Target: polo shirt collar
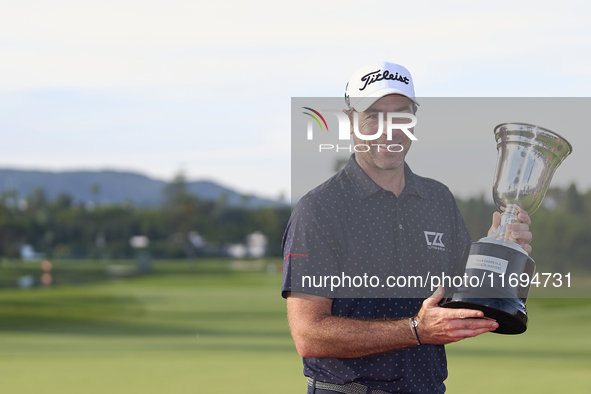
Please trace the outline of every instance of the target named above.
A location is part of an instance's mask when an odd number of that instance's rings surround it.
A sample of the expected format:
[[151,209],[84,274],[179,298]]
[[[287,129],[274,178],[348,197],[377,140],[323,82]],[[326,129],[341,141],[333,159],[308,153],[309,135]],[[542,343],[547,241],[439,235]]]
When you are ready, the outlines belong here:
[[[373,181],[363,170],[359,165],[355,159],[355,154],[352,154],[344,168],[345,173],[347,174],[360,198],[364,199],[384,189]],[[400,196],[399,197],[415,194],[422,198],[426,198],[427,196],[426,190],[423,179],[415,175],[405,161],[404,165],[405,177],[405,187]]]

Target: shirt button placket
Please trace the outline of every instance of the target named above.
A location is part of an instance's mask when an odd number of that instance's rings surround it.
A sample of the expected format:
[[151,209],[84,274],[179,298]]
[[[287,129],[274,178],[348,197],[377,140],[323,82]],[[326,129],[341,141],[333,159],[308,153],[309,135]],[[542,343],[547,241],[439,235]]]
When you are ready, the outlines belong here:
[[392,205],[393,219],[393,225],[395,237],[397,241],[399,237],[397,230],[401,229],[398,218],[399,218],[398,205],[398,200],[395,195],[392,195],[392,202],[391,207]]

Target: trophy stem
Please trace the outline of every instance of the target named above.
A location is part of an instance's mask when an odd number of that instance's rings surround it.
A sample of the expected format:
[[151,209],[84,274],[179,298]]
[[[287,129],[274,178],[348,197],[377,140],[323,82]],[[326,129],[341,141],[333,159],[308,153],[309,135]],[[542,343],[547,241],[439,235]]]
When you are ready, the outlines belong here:
[[518,212],[518,206],[515,204],[507,204],[505,211],[501,215],[501,221],[500,225],[497,229],[491,236],[500,241],[509,239],[509,236],[507,233],[507,225],[518,222],[517,216]]
[[521,252],[527,255],[527,252],[518,244],[509,240],[509,235],[507,231],[507,224],[518,223],[517,215],[519,211],[517,204],[507,204],[504,211],[501,215],[501,222],[499,226],[495,232],[489,236],[480,239],[479,242],[483,242],[492,243],[509,247],[516,250]]

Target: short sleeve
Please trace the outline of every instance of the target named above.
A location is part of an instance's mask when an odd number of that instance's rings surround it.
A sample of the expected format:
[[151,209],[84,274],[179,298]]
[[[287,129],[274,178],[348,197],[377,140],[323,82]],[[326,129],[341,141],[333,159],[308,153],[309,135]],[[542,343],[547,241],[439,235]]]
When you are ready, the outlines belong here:
[[335,291],[331,287],[330,278],[339,274],[339,258],[341,253],[333,219],[322,204],[316,198],[305,196],[298,204],[293,211],[284,234],[282,243],[283,257],[283,275],[282,296],[286,298],[286,293],[290,291],[315,295],[328,298],[334,298]]

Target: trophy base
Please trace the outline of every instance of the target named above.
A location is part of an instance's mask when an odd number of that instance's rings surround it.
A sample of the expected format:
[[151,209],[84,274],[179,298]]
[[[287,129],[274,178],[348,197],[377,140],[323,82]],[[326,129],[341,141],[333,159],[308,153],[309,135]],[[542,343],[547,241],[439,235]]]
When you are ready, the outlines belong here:
[[500,326],[493,332],[501,334],[519,334],[526,331],[528,322],[526,304],[530,283],[523,287],[517,280],[517,286],[510,285],[523,275],[532,278],[535,268],[535,263],[527,253],[515,247],[480,240],[468,246],[464,254],[463,261],[466,266],[464,278],[478,277],[479,281],[478,286],[471,287],[467,286],[451,289],[445,299],[441,302],[441,306],[447,308],[463,308],[483,311],[485,317],[496,320]]
[[515,302],[511,299],[479,298],[470,298],[460,294],[455,294],[452,298],[442,304],[442,307],[458,309],[470,309],[483,311],[486,317],[496,320],[500,326],[492,332],[500,334],[520,334],[526,331],[528,322],[527,312],[524,305]]

